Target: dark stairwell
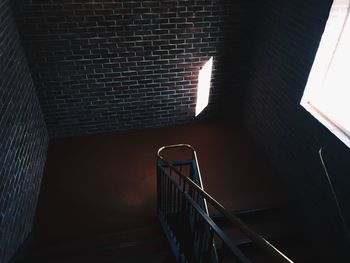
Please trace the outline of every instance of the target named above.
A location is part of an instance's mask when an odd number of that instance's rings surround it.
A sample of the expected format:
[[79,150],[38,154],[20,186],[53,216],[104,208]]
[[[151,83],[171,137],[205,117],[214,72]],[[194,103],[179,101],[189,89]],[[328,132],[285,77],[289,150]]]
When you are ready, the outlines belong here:
[[[258,232],[269,237],[296,262],[349,262],[348,242],[317,154],[320,147],[324,147],[326,159],[347,223],[349,219],[349,150],[312,117],[300,107],[299,103],[328,14],[332,1],[282,1],[278,0],[206,1],[111,1],[2,0],[0,4],[0,100],[0,263],[22,260],[40,262],[170,262],[174,259],[156,217],[155,153],[160,146],[177,143],[190,143],[197,149],[205,189],[228,209],[238,214]],[[198,71],[211,56],[214,60],[209,105],[199,117],[194,118]],[[214,214],[215,220],[233,236],[240,237],[223,219]],[[261,257],[251,244],[242,239],[242,248],[257,257]],[[246,209],[263,209],[262,211],[245,213]],[[50,141],[45,170],[44,165],[50,135]]]
[[[187,141],[197,148],[204,186],[206,190],[231,211],[278,208],[246,216],[248,221],[262,234],[276,238],[293,238],[298,241],[297,235],[302,235],[303,230],[297,229],[296,222],[289,222],[283,212],[291,208],[291,196],[287,194],[286,189],[278,179],[274,171],[243,129],[238,126],[217,122],[186,125],[163,128],[76,137],[51,140],[48,157],[39,201],[34,229],[35,244],[27,261],[40,262],[52,261],[57,262],[116,262],[169,262],[173,256],[156,217],[156,177],[155,154],[159,146]],[[226,222],[221,222],[224,227]]]

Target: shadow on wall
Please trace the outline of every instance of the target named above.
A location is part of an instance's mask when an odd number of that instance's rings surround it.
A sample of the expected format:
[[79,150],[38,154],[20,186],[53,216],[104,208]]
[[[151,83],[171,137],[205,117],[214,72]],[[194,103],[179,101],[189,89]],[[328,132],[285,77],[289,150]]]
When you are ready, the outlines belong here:
[[0,3],[0,101],[0,262],[4,263],[8,261],[25,240],[30,236],[45,162],[48,142],[48,135],[31,76],[26,61],[11,9],[9,0],[5,0]]
[[258,14],[259,14],[260,2],[255,0],[250,0],[248,1],[231,1],[231,7],[228,11],[229,15],[226,19],[224,33],[225,31],[225,41],[220,52],[220,76],[221,84],[220,86],[222,90],[218,99],[220,111],[220,115],[230,119],[234,119],[241,118],[243,99],[246,91],[254,48],[253,44],[256,36],[257,24],[259,23]]
[[348,176],[350,169],[350,150],[299,105],[306,83],[328,15],[332,1],[294,1],[293,2],[268,0],[261,4],[258,28],[247,88],[244,98],[244,120],[255,139],[260,144],[271,161],[278,169],[281,176],[289,185],[291,190],[299,195],[310,238],[315,246],[314,250],[310,250],[314,258],[314,262],[348,262],[350,258],[347,251],[350,245],[343,226],[318,154],[319,149],[323,147],[325,161],[347,223],[349,226],[350,220],[350,197],[349,193],[350,181]]

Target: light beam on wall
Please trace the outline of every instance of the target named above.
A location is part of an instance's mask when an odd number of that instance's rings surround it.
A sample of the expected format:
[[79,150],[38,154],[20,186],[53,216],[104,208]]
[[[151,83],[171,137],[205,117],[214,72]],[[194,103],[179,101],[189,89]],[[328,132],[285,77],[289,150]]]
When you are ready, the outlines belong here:
[[212,70],[213,58],[212,56],[205,64],[199,72],[198,78],[197,97],[196,107],[195,112],[195,116],[198,116],[206,107],[208,105],[209,99],[211,80]]

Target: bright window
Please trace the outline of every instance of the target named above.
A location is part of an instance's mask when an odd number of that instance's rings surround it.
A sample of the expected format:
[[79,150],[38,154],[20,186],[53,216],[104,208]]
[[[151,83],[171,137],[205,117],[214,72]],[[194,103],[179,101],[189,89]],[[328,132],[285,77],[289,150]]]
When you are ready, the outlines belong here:
[[197,98],[195,113],[195,116],[199,115],[206,107],[208,105],[210,92],[211,78],[213,61],[213,57],[211,57],[205,64],[200,71],[198,77]]
[[349,16],[350,10],[350,0],[334,0],[326,26],[310,73],[301,103],[301,105],[305,108],[332,132],[348,146],[350,147],[350,20]]

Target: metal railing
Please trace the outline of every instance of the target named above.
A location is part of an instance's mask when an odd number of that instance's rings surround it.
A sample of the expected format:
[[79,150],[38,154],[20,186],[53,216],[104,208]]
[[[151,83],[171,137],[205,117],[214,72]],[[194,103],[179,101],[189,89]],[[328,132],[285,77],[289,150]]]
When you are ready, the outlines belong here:
[[[225,233],[209,216],[207,204],[208,204],[236,227],[258,247],[270,255],[272,262],[286,262],[291,263],[292,261],[264,238],[255,232],[244,223],[237,217],[228,211],[203,189],[196,152],[192,146],[187,144],[179,144],[161,147],[157,153],[157,213],[163,228],[178,262],[208,262],[215,263],[220,261],[217,254],[216,245],[225,248],[229,253],[234,262],[242,262],[247,263],[251,261]],[[186,150],[191,152],[191,157],[185,160],[181,160],[177,159],[170,161],[163,157],[163,152],[171,149]]]

